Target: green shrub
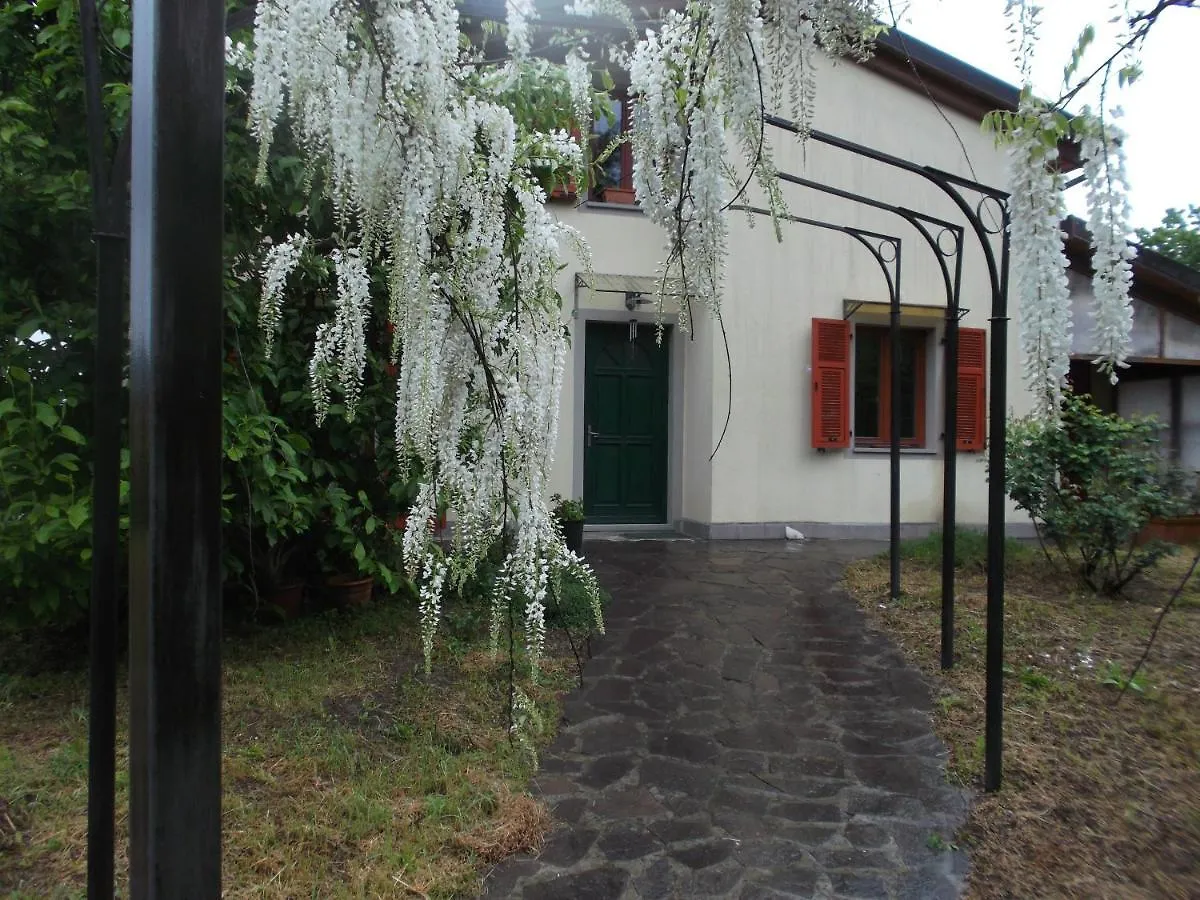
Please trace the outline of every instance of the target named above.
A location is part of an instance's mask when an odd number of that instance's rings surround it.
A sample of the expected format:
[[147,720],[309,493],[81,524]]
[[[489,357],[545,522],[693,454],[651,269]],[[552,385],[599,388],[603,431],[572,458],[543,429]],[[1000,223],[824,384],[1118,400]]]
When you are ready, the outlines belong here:
[[1182,514],[1189,507],[1184,473],[1164,461],[1160,451],[1160,425],[1152,418],[1125,418],[1101,412],[1085,398],[1068,393],[1064,401],[1061,425],[1028,418],[1013,420],[1008,425],[1007,492],[1016,505],[1030,514],[1041,538],[1088,588],[1109,595],[1119,593],[1136,575],[1155,565],[1172,548],[1160,542],[1139,543],[1139,536],[1151,519]]
[[[70,422],[80,423],[77,398],[63,393],[55,402],[45,385],[30,378],[30,373],[16,365],[0,371],[0,625],[19,628],[48,625],[70,626],[81,620],[87,608],[91,571],[91,478],[85,434]],[[120,524],[123,535],[129,527],[124,508],[128,493],[128,452],[123,452],[120,495],[123,506]]]

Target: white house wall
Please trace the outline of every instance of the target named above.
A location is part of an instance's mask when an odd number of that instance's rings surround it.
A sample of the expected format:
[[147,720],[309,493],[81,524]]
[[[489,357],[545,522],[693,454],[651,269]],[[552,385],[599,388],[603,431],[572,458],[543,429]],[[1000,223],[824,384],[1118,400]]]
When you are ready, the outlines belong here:
[[[765,219],[752,228],[737,214],[732,220],[724,310],[732,369],[727,367],[720,335],[710,322],[698,322],[693,339],[677,335],[671,351],[681,355],[682,392],[673,384],[671,430],[673,478],[669,511],[674,520],[709,525],[712,536],[782,536],[784,522],[816,534],[846,532],[846,526],[879,526],[887,521],[887,454],[853,450],[822,453],[810,448],[810,346],[812,317],[842,318],[844,299],[886,302],[889,296],[876,262],[848,236],[785,223],[784,241],[777,244]],[[819,70],[816,127],[911,160],[971,177],[956,138],[927,98],[848,62]],[[828,184],[959,222],[963,219],[951,201],[923,179],[813,142],[803,147],[792,135],[772,135],[777,167]],[[902,299],[905,304],[944,305],[945,289],[933,255],[914,230],[897,217],[788,184],[784,191],[793,213],[902,236]],[[663,236],[636,212],[558,207],[560,216],[581,230],[592,246],[594,272],[652,276],[662,254]],[[933,343],[926,416],[932,432],[927,451],[906,452],[902,467],[903,522],[926,528],[941,519],[941,345]],[[584,370],[578,361],[568,366],[553,488],[563,493],[582,494],[582,389],[574,383]],[[988,328],[990,287],[977,239],[968,233],[961,301],[964,327]],[[968,150],[977,180],[1003,187],[1003,158],[976,121],[947,110]],[[982,454],[959,454],[958,519],[966,525],[986,522],[986,471]],[[576,314],[564,310],[576,338],[574,353],[582,359],[581,322],[592,315],[627,315],[623,296],[586,293]],[[1020,415],[1031,406],[1019,375],[1017,310],[1010,308],[1008,407]],[[724,424],[732,373],[732,419],[722,447],[710,465],[708,458]],[[576,265],[563,270],[562,292],[572,306]],[[1025,514],[1009,509],[1010,522],[1027,522]]]

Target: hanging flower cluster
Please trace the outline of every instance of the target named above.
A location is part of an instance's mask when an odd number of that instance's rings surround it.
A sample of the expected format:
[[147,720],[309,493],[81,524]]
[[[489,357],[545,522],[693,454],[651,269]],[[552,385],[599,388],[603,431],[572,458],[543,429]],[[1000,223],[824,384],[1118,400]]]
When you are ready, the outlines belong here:
[[1020,313],[1020,327],[1024,377],[1033,394],[1036,414],[1055,419],[1069,371],[1072,327],[1071,307],[1061,224],[1064,213],[1062,197],[1063,179],[1055,164],[1058,154],[1056,142],[1044,138],[1054,126],[1046,119],[1052,114],[1025,98],[1018,111],[1007,152],[1010,190],[1011,281]]
[[262,280],[263,288],[259,311],[259,323],[264,335],[265,352],[269,359],[272,354],[276,335],[280,328],[285,289],[288,277],[298,264],[307,242],[306,235],[293,234],[283,241],[270,247],[266,254],[262,269]]
[[[276,123],[286,113],[315,183],[322,184],[334,207],[343,246],[331,254],[336,275],[335,316],[318,331],[309,373],[318,416],[326,414],[332,389],[341,390],[348,416],[353,416],[366,364],[366,337],[372,310],[368,261],[388,269],[387,321],[393,323],[397,374],[396,438],[402,473],[414,462],[424,475],[403,539],[406,568],[419,585],[423,648],[429,666],[444,589],[467,578],[497,541],[507,548],[499,600],[520,605],[529,656],[536,663],[544,637],[544,608],[549,580],[572,568],[584,584],[596,585],[583,562],[566,551],[545,500],[558,426],[558,406],[566,353],[555,284],[564,242],[577,246],[579,237],[547,213],[545,185],[581,169],[581,148],[566,130],[524,128],[502,100],[522,76],[516,64],[494,71],[463,55],[454,1],[262,0],[257,7],[251,116],[265,162]],[[278,327],[285,282],[306,244],[297,236],[267,254],[261,321],[269,335]],[[528,3],[512,0],[509,36],[515,50],[528,52]],[[447,556],[435,542],[431,524],[444,503],[455,520],[453,547]]]
[[1133,247],[1129,241],[1131,213],[1123,147],[1124,133],[1113,123],[1093,122],[1080,144],[1088,186],[1089,228],[1094,246],[1093,265],[1093,289],[1095,298],[1094,343],[1100,353],[1095,363],[1108,374],[1113,385],[1117,382],[1117,369],[1127,367],[1126,358],[1130,353],[1133,316],[1131,297]]
[[[778,103],[785,87],[791,103],[785,110],[807,130],[814,100],[813,57],[818,48],[830,54],[866,58],[874,30],[874,4],[868,0],[691,0],[681,12],[668,12],[658,32],[648,32],[634,50],[629,64],[633,110],[634,186],[644,211],[667,232],[666,255],[660,267],[660,285],[678,284],[687,302],[681,304],[681,327],[687,327],[691,299],[718,316],[728,235],[725,213],[755,178],[775,219],[785,211],[762,121],[769,90]],[[657,292],[660,309],[664,290]]]
[[[1121,110],[1084,111],[1073,118],[1034,97],[1029,81],[1033,51],[1037,44],[1042,7],[1030,0],[1007,0],[1005,11],[1010,20],[1011,44],[1025,84],[1016,113],[993,113],[988,122],[1009,140],[1010,203],[1013,280],[1020,317],[1025,379],[1035,397],[1035,416],[1057,420],[1070,363],[1072,316],[1065,270],[1068,264],[1061,233],[1063,180],[1058,170],[1058,143],[1066,138],[1079,144],[1088,191],[1089,228],[1093,245],[1094,341],[1098,351],[1095,362],[1114,384],[1130,350],[1133,318],[1131,295],[1133,249],[1128,239],[1132,232],[1123,147],[1124,133],[1111,121]],[[1069,83],[1095,33],[1089,25],[1081,34],[1064,74]],[[1128,50],[1135,43],[1127,33],[1121,43]],[[1113,59],[1103,68],[1105,85]],[[1068,91],[1064,98],[1075,97],[1080,87]]]

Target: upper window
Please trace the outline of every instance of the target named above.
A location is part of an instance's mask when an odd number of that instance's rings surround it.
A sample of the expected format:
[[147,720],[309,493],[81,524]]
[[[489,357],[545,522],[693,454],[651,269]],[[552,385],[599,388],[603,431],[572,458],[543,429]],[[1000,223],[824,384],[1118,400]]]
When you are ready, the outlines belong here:
[[610,153],[599,166],[590,199],[608,202],[635,203],[633,192],[633,157],[628,135],[630,124],[631,104],[623,90],[618,89],[612,96],[610,115],[599,119],[593,126],[591,149],[593,159],[597,159],[612,147],[613,142],[623,137],[626,139]]
[[891,360],[892,350],[887,327],[857,326],[855,330],[854,350],[853,427],[854,445],[860,447],[884,447],[891,443],[892,403],[899,404],[901,446],[912,448],[924,447],[926,443],[926,350],[929,332],[922,329],[901,329],[900,338],[899,381],[893,384]]

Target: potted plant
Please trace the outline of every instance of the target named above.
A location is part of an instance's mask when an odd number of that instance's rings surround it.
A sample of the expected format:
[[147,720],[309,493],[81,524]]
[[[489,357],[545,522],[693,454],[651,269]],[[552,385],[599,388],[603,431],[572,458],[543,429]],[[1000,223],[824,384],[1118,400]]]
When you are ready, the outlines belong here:
[[568,549],[577,554],[582,554],[583,532],[586,517],[582,500],[574,499],[565,499],[560,494],[556,494],[551,498],[554,505],[553,513],[558,522]]
[[278,609],[285,619],[297,618],[302,610],[306,587],[304,582],[289,571],[289,561],[300,545],[300,540],[292,538],[280,540],[255,555],[255,583],[268,604]]
[[360,491],[353,497],[336,483],[326,489],[323,496],[324,507],[322,542],[317,554],[325,579],[326,593],[335,605],[350,607],[363,605],[371,599],[377,580],[390,593],[397,592],[403,583],[400,563],[402,532],[387,527],[385,519],[378,515],[365,491]]

